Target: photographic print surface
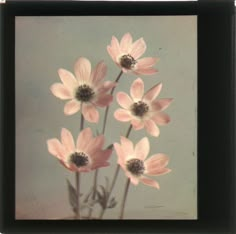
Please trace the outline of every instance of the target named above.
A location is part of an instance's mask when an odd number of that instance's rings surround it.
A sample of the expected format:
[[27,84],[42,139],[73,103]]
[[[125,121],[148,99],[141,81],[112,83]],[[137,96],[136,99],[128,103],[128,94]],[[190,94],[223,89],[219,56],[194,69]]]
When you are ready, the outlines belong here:
[[15,219],[139,219],[197,219],[197,16],[89,16],[63,17],[15,17],[15,82],[16,104],[16,202]]

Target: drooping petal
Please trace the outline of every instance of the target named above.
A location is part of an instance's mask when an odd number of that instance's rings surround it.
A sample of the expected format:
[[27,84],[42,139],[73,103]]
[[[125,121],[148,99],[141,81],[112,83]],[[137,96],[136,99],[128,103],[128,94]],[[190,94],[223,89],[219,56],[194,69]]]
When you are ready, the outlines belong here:
[[50,88],[51,92],[57,97],[63,100],[65,100],[73,98],[73,97],[70,91],[67,87],[60,83],[57,83],[53,84]]
[[152,101],[159,95],[159,94],[162,88],[162,83],[160,83],[154,86],[145,93],[143,98],[145,99],[143,100]]
[[77,82],[74,76],[71,72],[61,68],[61,69],[58,70],[58,74],[63,84],[72,91],[77,85]]
[[89,60],[85,58],[81,57],[82,58],[79,58],[76,62],[74,66],[74,69],[76,77],[79,81],[83,81],[88,82],[90,78],[91,70],[91,64]]
[[139,130],[143,128],[144,128],[144,124],[142,120],[140,119],[132,119],[131,122],[132,126],[134,129],[135,130]]
[[77,143],[76,145],[78,150],[83,151],[84,151],[84,150],[89,143],[90,145],[90,141],[91,142],[93,138],[93,134],[91,128],[87,128],[83,130],[79,133],[79,134],[77,138]]
[[109,94],[104,94],[104,93],[100,95],[99,95],[97,99],[94,103],[96,106],[103,107],[109,106],[112,102],[113,100],[113,96]]
[[101,164],[107,161],[110,157],[112,153],[112,150],[108,150],[110,149],[106,150],[102,150],[96,151],[92,156],[91,154],[91,158],[94,160],[92,160],[94,164]]
[[167,168],[160,168],[162,169],[158,168],[160,169],[153,168],[151,169],[147,172],[147,175],[153,176],[157,176],[167,174],[171,172],[171,169]]
[[94,105],[91,104],[87,104],[83,103],[82,107],[82,111],[84,118],[88,121],[93,123],[97,123],[99,120],[99,114],[97,110]]
[[133,72],[137,75],[152,75],[157,73],[159,71],[156,69],[151,67],[149,68],[142,68],[133,70]]
[[104,167],[107,167],[111,164],[108,162],[103,162],[101,163],[95,163],[93,164],[91,169],[96,169]]
[[160,153],[158,154],[156,154],[150,157],[145,161],[145,164],[147,171],[148,174],[150,171],[150,170],[159,169],[165,168],[168,164],[169,160],[169,157],[167,155]]
[[172,98],[165,98],[161,99],[155,100],[152,102],[152,109],[156,111],[162,111],[166,109],[171,103],[173,100]]
[[55,138],[47,140],[47,145],[49,153],[61,160],[63,160],[65,157],[65,150],[64,150],[62,145],[59,141],[58,139]]
[[131,47],[132,43],[132,37],[130,33],[126,33],[122,38],[120,44],[120,48],[123,53],[125,53],[129,51],[127,50]]
[[144,184],[155,188],[160,189],[160,187],[158,183],[156,181],[149,178],[143,176],[143,177],[140,178],[140,181]]
[[133,43],[133,44],[130,51],[131,56],[136,60],[137,59],[145,52],[146,48],[146,44],[143,38],[141,38],[139,39]]
[[127,122],[131,120],[132,118],[132,117],[129,111],[122,109],[117,109],[114,113],[114,117],[119,121],[123,122]]
[[150,57],[146,57],[139,59],[137,64],[137,68],[140,69],[150,68],[150,67],[154,66],[157,61],[159,60],[158,58]]
[[70,131],[65,128],[62,128],[61,133],[61,141],[63,145],[69,153],[75,152],[75,145],[73,137]]
[[64,112],[66,115],[70,115],[74,114],[80,110],[80,103],[75,100],[70,100],[72,101],[67,102],[64,107]]
[[122,147],[117,143],[114,143],[114,148],[116,152],[118,159],[118,163],[124,170],[125,166],[125,162],[126,156],[125,152],[124,152]]
[[104,82],[99,88],[98,91],[102,93],[105,93],[109,91],[117,85],[117,83],[115,82],[109,81]]
[[169,115],[165,114],[167,113],[162,112],[158,112],[154,115],[153,115],[152,119],[156,124],[161,126],[164,125],[168,124],[170,122],[170,118]]
[[144,92],[144,84],[142,79],[140,78],[136,79],[132,84],[130,90],[131,98],[132,96],[133,100],[139,99],[140,100],[142,99]]
[[95,153],[100,151],[102,148],[104,144],[105,140],[104,135],[100,135],[96,137],[91,141],[91,142],[85,149],[85,150],[91,157],[92,158],[94,157]]
[[135,148],[135,154],[136,158],[140,159],[140,160],[144,161],[148,154],[150,149],[150,145],[147,137],[142,138],[136,145]]
[[100,61],[92,72],[91,76],[91,80],[93,84],[93,85],[97,86],[96,85],[103,80],[106,75],[107,71],[107,67],[105,63],[102,60],[101,63]]
[[160,130],[159,129],[153,120],[150,119],[150,120],[145,121],[144,126],[148,133],[153,136],[158,137],[160,133]]
[[133,155],[134,153],[134,146],[132,142],[132,140],[131,142],[128,138],[121,136],[121,142],[122,148],[124,151],[125,152],[129,155]]
[[117,101],[119,105],[125,109],[129,109],[129,108],[133,103],[132,99],[127,94],[123,92],[118,92],[116,96]]

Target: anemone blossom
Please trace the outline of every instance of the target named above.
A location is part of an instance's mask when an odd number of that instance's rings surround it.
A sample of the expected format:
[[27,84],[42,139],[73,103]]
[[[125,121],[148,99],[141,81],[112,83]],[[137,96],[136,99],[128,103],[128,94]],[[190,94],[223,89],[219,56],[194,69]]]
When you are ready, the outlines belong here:
[[134,43],[130,33],[126,33],[122,38],[120,42],[120,44],[118,40],[115,36],[112,37],[111,44],[107,46],[107,50],[109,54],[113,60],[125,73],[130,72],[137,74],[151,75],[157,73],[157,69],[153,68],[154,64],[160,59],[152,57],[148,57],[140,58],[144,53],[146,49],[146,44],[143,38],[138,39]]
[[171,98],[167,98],[161,99],[156,100],[156,98],[159,94],[163,85],[160,83],[156,85],[150,89],[144,94],[144,84],[141,78],[137,78],[132,84],[130,90],[130,96],[123,92],[118,92],[116,96],[117,101],[122,108],[117,109],[114,114],[114,117],[119,121],[126,122],[130,121],[134,129],[137,130],[145,128],[148,133],[153,136],[159,136],[160,131],[157,125],[164,125],[170,122],[170,118],[167,114],[163,112],[170,104],[172,100]]
[[89,60],[85,58],[81,57],[75,62],[74,68],[75,76],[70,72],[64,69],[59,69],[58,73],[62,83],[56,83],[52,85],[50,89],[55,96],[63,100],[70,100],[65,104],[64,109],[64,113],[67,115],[71,115],[76,113],[81,109],[83,115],[86,120],[90,122],[97,123],[99,120],[99,114],[96,107],[104,107],[108,106],[112,102],[113,98],[108,92],[116,85],[115,82],[108,81],[104,82],[103,81],[107,71],[107,68],[104,62],[98,63],[95,69],[91,72],[91,64]]
[[126,175],[130,180],[132,184],[137,185],[141,182],[146,185],[154,187],[158,189],[160,188],[159,183],[154,180],[145,176],[157,176],[166,174],[172,171],[166,167],[170,159],[166,155],[161,153],[153,155],[147,159],[146,158],[149,153],[150,147],[149,142],[147,137],[142,138],[135,146],[130,140],[126,138],[121,136],[121,144],[115,143],[114,146],[116,153],[118,157],[118,163],[124,171]]
[[54,156],[59,159],[60,162],[68,169],[72,171],[83,172],[88,172],[97,168],[109,166],[109,162],[107,162],[112,152],[113,151],[108,149],[104,150],[102,148],[104,144],[104,136],[100,135],[94,138],[90,128],[86,128],[79,133],[77,140],[75,145],[73,137],[70,131],[62,127],[61,134],[61,142],[55,138],[47,140],[48,151]]

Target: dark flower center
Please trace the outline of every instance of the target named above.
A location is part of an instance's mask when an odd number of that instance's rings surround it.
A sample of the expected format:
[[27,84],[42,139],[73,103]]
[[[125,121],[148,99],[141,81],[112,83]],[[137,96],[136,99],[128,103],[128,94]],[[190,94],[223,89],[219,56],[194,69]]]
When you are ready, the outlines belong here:
[[70,161],[75,164],[78,168],[81,167],[85,166],[87,165],[89,161],[88,157],[85,153],[81,152],[77,153],[79,152],[77,152],[73,153],[70,157]]
[[128,54],[129,55],[123,55],[120,59],[120,65],[125,68],[128,69],[130,69],[134,67],[134,66],[137,62],[132,56]]
[[131,110],[134,115],[140,117],[144,116],[144,114],[148,112],[149,108],[147,104],[141,101],[139,101],[135,103],[131,106]]
[[144,173],[144,169],[145,170],[143,161],[142,161],[138,159],[129,159],[131,160],[127,161],[126,167],[128,171],[132,173],[133,175],[138,176],[142,175]]
[[94,92],[88,85],[84,84],[82,85],[77,88],[75,96],[77,100],[84,102],[86,102],[90,101],[93,97],[95,93]]

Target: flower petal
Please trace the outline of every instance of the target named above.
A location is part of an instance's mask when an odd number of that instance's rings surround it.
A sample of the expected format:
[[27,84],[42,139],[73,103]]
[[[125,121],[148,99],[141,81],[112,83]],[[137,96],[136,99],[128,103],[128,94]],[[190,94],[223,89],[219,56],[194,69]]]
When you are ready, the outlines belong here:
[[117,83],[115,82],[109,81],[104,82],[100,87],[99,86],[98,92],[103,93],[105,93],[109,91],[117,85]]
[[155,169],[150,169],[147,173],[147,175],[153,176],[157,176],[167,174],[171,172],[171,169],[167,168],[160,168],[162,169],[158,168],[160,169],[153,168]]
[[107,51],[111,57],[114,62],[117,62],[116,59],[117,54],[116,53],[114,49],[113,50],[111,46],[107,46]]
[[77,144],[76,142],[77,150],[84,151],[84,150],[88,144],[90,144],[93,139],[93,134],[91,128],[86,128],[80,132],[77,138]]
[[142,120],[140,119],[132,119],[131,122],[132,126],[134,129],[135,130],[139,130],[143,128],[144,126],[144,124]]
[[139,39],[133,43],[132,47],[130,51],[131,56],[136,60],[137,59],[145,52],[146,48],[146,44],[144,40],[142,39],[144,38],[141,38]]
[[118,143],[114,143],[114,148],[116,152],[118,159],[118,163],[124,170],[125,168],[126,154],[124,152],[122,147]]
[[102,94],[98,96],[98,98],[94,103],[96,106],[103,107],[109,106],[112,102],[113,100],[113,96],[109,94]]
[[152,119],[156,124],[161,126],[164,125],[168,124],[170,122],[170,118],[169,115],[165,114],[167,113],[161,112],[157,112],[152,118]]
[[131,183],[135,185],[138,185],[139,183],[139,179],[138,178],[131,175],[129,177]]
[[82,111],[84,118],[88,121],[93,123],[97,123],[99,120],[99,114],[97,110],[94,105],[91,104],[87,104],[83,103],[82,107]]
[[92,158],[93,158],[96,152],[100,152],[101,151],[105,141],[104,135],[100,135],[96,137],[92,140],[92,141],[90,145],[87,145],[87,148],[85,150],[91,157]]
[[114,117],[119,121],[123,122],[127,122],[131,120],[132,118],[132,117],[129,111],[122,109],[117,109],[114,113]]
[[172,98],[166,98],[162,99],[159,99],[152,102],[152,108],[156,111],[162,111],[166,109],[171,103],[173,100]]
[[146,58],[142,58],[137,61],[137,67],[138,69],[142,69],[149,68],[155,65],[155,63],[159,60],[158,58],[150,57],[144,57]]
[[156,181],[149,178],[143,176],[143,177],[140,178],[140,181],[144,184],[155,188],[160,189],[160,187],[158,183]]
[[67,102],[64,107],[64,112],[66,115],[70,115],[74,114],[80,110],[80,103],[75,100],[70,100],[72,101]]
[[144,84],[142,79],[140,78],[136,79],[132,84],[130,90],[131,98],[132,96],[133,100],[139,99],[140,100],[142,99],[144,92]]
[[64,84],[58,83],[53,84],[50,88],[51,92],[57,97],[63,100],[65,100],[73,98],[73,97],[71,93],[68,88],[63,85]]
[[159,94],[162,88],[162,83],[160,83],[154,86],[145,93],[143,98],[145,99],[143,100],[152,101],[159,95]]
[[169,157],[167,155],[160,153],[158,154],[156,154],[150,157],[145,161],[145,164],[147,171],[148,174],[150,171],[150,170],[159,169],[165,168],[168,164],[169,160]]
[[106,65],[102,60],[101,63],[100,61],[92,72],[91,76],[91,80],[93,84],[94,85],[96,86],[99,82],[103,80],[106,75],[107,71],[107,67]]
[[129,155],[133,155],[134,153],[134,146],[132,142],[133,141],[131,141],[125,137],[121,136],[121,146],[124,152],[125,152]]
[[123,53],[125,53],[129,51],[127,50],[131,47],[132,43],[132,37],[130,33],[126,33],[122,38],[120,44],[120,48]]
[[62,128],[61,133],[61,141],[63,145],[69,153],[75,152],[75,145],[73,137],[70,131],[65,128]]
[[112,150],[98,150],[100,151],[96,151],[93,155],[94,156],[90,156],[93,158],[93,163],[96,164],[102,164],[106,162],[110,157],[112,153]]
[[134,73],[138,75],[152,75],[157,73],[159,71],[156,69],[151,67],[149,68],[142,68],[133,70]]
[[135,148],[135,154],[136,158],[140,159],[140,160],[144,161],[148,154],[150,149],[150,145],[147,137],[142,138],[136,145]]
[[114,61],[117,61],[117,59],[121,52],[120,50],[120,46],[118,41],[116,37],[112,36],[111,45],[111,47],[112,53],[115,59]]
[[58,70],[58,74],[60,78],[64,85],[72,91],[77,85],[77,82],[73,74],[70,72],[66,70],[61,68],[61,69]]
[[91,68],[91,64],[89,60],[85,58],[82,57],[78,59],[75,64],[74,67],[75,74],[78,81],[82,81],[81,80],[86,82],[86,81],[88,82],[90,78]]
[[160,133],[160,130],[159,129],[153,120],[150,119],[150,120],[145,121],[144,126],[148,133],[153,136],[158,137]]
[[49,153],[61,160],[63,160],[64,159],[66,155],[65,154],[65,150],[64,150],[62,145],[59,141],[58,139],[55,138],[47,140],[47,145]]
[[123,92],[118,92],[116,96],[117,101],[119,105],[125,109],[129,109],[130,107],[133,103],[132,99],[127,94]]

